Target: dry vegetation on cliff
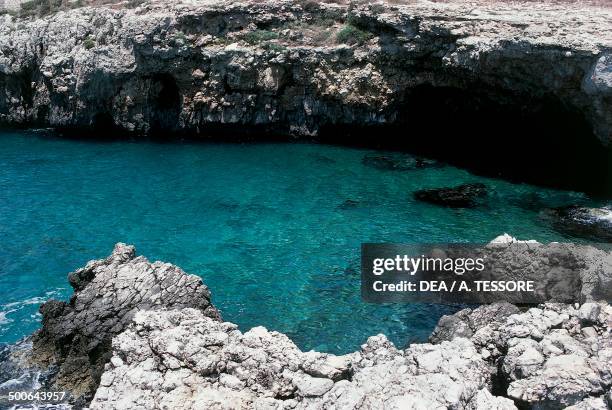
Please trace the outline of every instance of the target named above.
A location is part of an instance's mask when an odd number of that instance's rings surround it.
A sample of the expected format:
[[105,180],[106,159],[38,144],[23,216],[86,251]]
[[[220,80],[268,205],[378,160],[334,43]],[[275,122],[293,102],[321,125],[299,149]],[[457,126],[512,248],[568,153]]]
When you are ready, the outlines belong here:
[[[8,13],[25,18],[39,18],[59,12],[88,6],[95,7],[108,7],[117,9],[128,8],[135,8],[148,2],[157,2],[155,0],[36,0],[29,0],[22,3],[19,11],[0,10],[0,14]],[[489,6],[497,4],[505,6],[510,5],[523,5],[528,6],[536,4],[540,6],[547,5],[571,5],[577,7],[612,7],[612,0],[428,0],[425,2],[436,3],[468,3],[477,6]],[[332,4],[368,4],[373,2],[366,0],[297,0],[296,3],[304,5],[321,3]],[[416,4],[425,0],[384,0],[380,3],[401,5],[406,4]],[[195,0],[189,4],[207,3],[207,0]],[[248,2],[258,3],[262,0],[247,0]]]
[[[80,128],[118,129],[139,135],[177,132],[201,135],[215,127],[234,127],[239,130],[261,127],[278,135],[307,136],[324,135],[326,127],[398,125],[408,117],[401,115],[411,101],[430,97],[417,94],[429,87],[463,90],[491,90],[508,106],[521,106],[519,95],[554,96],[556,102],[580,112],[599,139],[608,141],[612,118],[609,111],[609,57],[612,11],[561,6],[505,7],[434,3],[420,0],[414,5],[390,6],[382,3],[350,6],[322,5],[310,0],[245,2],[183,0],[174,4],[151,0],[134,10],[116,10],[106,7],[76,9],[26,24],[5,15],[0,26],[0,66],[5,74],[0,101],[0,122],[15,124],[38,124],[76,130]],[[462,99],[471,94],[459,93]]]

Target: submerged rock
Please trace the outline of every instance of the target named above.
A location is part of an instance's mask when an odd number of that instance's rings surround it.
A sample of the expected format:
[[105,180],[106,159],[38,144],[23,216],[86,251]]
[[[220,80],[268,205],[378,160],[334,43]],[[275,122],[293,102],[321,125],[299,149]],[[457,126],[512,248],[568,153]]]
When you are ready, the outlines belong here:
[[406,155],[404,154],[397,153],[395,154],[385,154],[387,155],[371,154],[367,155],[362,159],[362,163],[367,166],[381,170],[392,171],[405,171],[428,168],[439,167],[443,166],[443,164],[434,160]]
[[605,208],[593,208],[574,206],[568,206],[547,210],[542,212],[542,216],[546,219],[551,220],[553,228],[559,232],[569,234],[573,236],[584,238],[596,241],[608,242],[612,242],[612,210]]
[[89,262],[86,267],[69,274],[69,280],[75,292],[68,303],[51,300],[41,306],[42,328],[34,334],[30,363],[43,368],[55,367],[56,371],[45,384],[46,389],[53,391],[67,391],[71,396],[71,402],[77,405],[84,405],[91,399],[98,385],[104,366],[110,358],[112,338],[126,329],[136,313],[141,310],[192,308],[198,309],[204,315],[219,321],[219,313],[211,304],[209,291],[199,277],[187,274],[177,267],[170,264],[158,262],[151,263],[144,257],[136,257],[134,246],[118,244],[108,258]]
[[354,209],[358,207],[359,207],[360,203],[359,201],[350,199],[348,199],[338,206],[338,209],[343,210],[347,210]]
[[460,208],[470,208],[479,205],[479,200],[487,195],[487,189],[485,185],[481,183],[473,183],[471,184],[465,184],[454,187],[445,188],[427,189],[416,191],[413,195],[416,200],[449,207]]

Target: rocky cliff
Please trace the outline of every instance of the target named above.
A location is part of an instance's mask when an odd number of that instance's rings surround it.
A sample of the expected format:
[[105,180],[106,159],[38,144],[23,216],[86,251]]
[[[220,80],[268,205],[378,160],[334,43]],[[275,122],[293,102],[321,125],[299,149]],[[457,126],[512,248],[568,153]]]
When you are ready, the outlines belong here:
[[[118,244],[110,258],[91,262],[68,276],[75,292],[69,303],[50,301],[41,306],[44,327],[29,340],[0,354],[0,395],[25,389],[66,390],[71,404],[79,408],[87,404],[93,409],[175,408],[180,409],[400,409],[412,408],[495,409],[554,409],[571,406],[575,409],[604,409],[612,404],[612,309],[607,302],[591,302],[575,306],[548,303],[525,311],[507,303],[487,305],[442,318],[427,344],[413,344],[404,349],[397,348],[382,335],[370,337],[359,351],[342,356],[312,351],[303,353],[287,336],[258,326],[242,334],[235,324],[223,322],[210,302],[210,294],[199,278],[187,274],[175,266],[136,257],[134,247]],[[508,237],[499,237],[496,243],[508,242]]]
[[[178,132],[207,135],[214,131],[261,131],[282,135],[313,136],[331,127],[406,124],[417,121],[424,112],[418,110],[424,98],[430,98],[428,110],[443,105],[452,90],[472,97],[465,103],[469,109],[482,108],[481,122],[492,102],[527,114],[553,105],[578,116],[602,142],[612,141],[612,9],[575,4],[497,3],[407,1],[403,4],[320,4],[310,1],[200,1],[149,2],[135,8],[82,8],[31,21],[0,15],[0,122],[7,124],[34,124],[52,127],[126,131],[143,134]],[[443,94],[430,94],[431,89],[446,90]],[[563,121],[566,115],[557,115],[555,121]]]

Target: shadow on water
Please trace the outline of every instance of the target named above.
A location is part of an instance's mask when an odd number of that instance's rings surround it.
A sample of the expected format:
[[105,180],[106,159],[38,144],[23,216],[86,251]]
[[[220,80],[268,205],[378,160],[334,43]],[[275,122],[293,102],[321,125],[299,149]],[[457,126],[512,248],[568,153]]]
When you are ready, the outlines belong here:
[[474,89],[469,91],[442,87],[420,86],[406,94],[402,107],[397,108],[401,118],[394,125],[367,129],[346,127],[327,127],[322,130],[321,141],[330,141],[331,137],[335,143],[365,146],[375,148],[400,150],[443,160],[454,165],[466,168],[478,174],[506,179],[515,182],[525,182],[549,187],[582,191],[598,197],[612,198],[612,150],[601,143],[593,133],[589,125],[580,113],[564,106],[552,97],[535,98],[527,96],[499,95],[487,90]]
[[[322,125],[318,137],[309,139],[315,142],[348,146],[402,151],[444,161],[482,175],[555,188],[586,192],[595,197],[612,199],[612,149],[603,145],[593,133],[588,123],[577,110],[563,105],[556,98],[544,96],[537,98],[525,95],[500,94],[499,90],[472,88],[468,91],[460,89],[428,86],[419,86],[407,92],[402,103],[395,108],[399,116],[394,124],[380,126],[354,126]],[[178,113],[178,91],[170,78],[159,78],[151,100],[159,102],[155,107],[154,129],[148,137],[136,136],[114,128],[110,117],[103,114],[96,118],[95,130],[76,130],[60,129],[50,136],[85,141],[146,141],[158,143],[200,143],[204,140],[210,143],[256,143],[305,141],[290,137],[281,129],[263,125],[249,126],[230,124],[207,125],[206,134],[199,135],[175,130]]]

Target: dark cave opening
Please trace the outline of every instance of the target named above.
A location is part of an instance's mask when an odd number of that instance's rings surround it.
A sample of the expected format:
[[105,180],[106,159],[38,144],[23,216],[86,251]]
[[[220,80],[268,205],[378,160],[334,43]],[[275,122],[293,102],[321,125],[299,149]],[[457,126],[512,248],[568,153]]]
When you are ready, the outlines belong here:
[[[407,91],[401,103],[390,109],[399,113],[394,121],[383,125],[343,124],[325,124],[320,127],[317,137],[300,138],[317,142],[380,149],[397,150],[444,161],[469,170],[477,174],[554,188],[581,191],[594,197],[612,199],[612,148],[604,145],[593,133],[590,125],[577,109],[566,106],[552,96],[515,95],[502,90],[475,86],[463,89],[425,85]],[[291,135],[288,121],[271,124],[218,124],[208,123],[200,130],[181,128],[179,121],[182,103],[179,86],[171,75],[164,74],[152,78],[148,92],[150,131],[143,135],[131,135],[166,142],[180,140],[250,143],[277,141],[296,141]],[[130,134],[114,129],[110,115],[97,116],[94,129],[97,135],[128,138]],[[353,112],[354,118],[369,118],[371,107],[364,107],[362,112]],[[71,130],[62,128],[63,136],[69,136]],[[328,101],[332,109],[338,101]]]
[[95,113],[92,122],[92,127],[98,135],[103,135],[108,134],[113,135],[114,132],[117,132],[117,127],[116,127],[111,113],[106,111]]
[[588,123],[578,111],[567,107],[552,97],[537,98],[528,96],[500,95],[499,91],[474,89],[466,90],[441,87],[421,86],[413,89],[406,95],[404,102],[398,109],[399,116],[395,124],[388,126],[365,128],[337,127],[323,127],[320,138],[323,142],[331,138],[337,143],[399,150],[443,160],[454,165],[466,168],[477,174],[502,178],[515,182],[524,182],[556,188],[583,191],[594,196],[612,198],[612,150],[601,143],[593,133]]
[[162,74],[152,78],[151,86],[149,90],[149,98],[151,110],[151,133],[153,135],[176,130],[178,125],[179,116],[181,109],[181,98],[178,86],[175,79],[169,74]]

